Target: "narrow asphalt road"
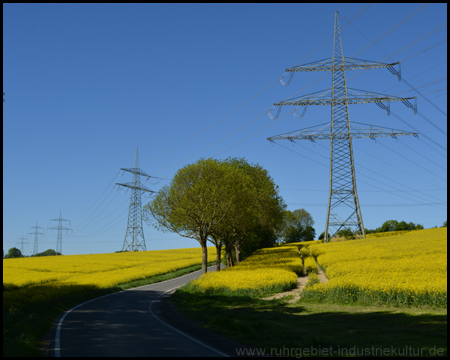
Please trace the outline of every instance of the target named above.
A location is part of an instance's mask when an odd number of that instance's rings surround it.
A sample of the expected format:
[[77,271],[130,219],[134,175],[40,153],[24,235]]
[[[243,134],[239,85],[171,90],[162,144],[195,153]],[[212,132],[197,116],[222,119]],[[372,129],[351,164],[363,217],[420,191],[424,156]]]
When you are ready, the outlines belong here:
[[[86,302],[73,308],[65,313],[59,320],[52,338],[52,355],[67,357],[136,357],[140,356],[153,357],[169,356],[174,357],[207,357],[228,356],[223,352],[214,348],[167,323],[158,316],[158,310],[164,294],[170,290],[181,286],[202,274],[200,270],[181,277],[112,294]],[[216,269],[214,264],[208,271]]]

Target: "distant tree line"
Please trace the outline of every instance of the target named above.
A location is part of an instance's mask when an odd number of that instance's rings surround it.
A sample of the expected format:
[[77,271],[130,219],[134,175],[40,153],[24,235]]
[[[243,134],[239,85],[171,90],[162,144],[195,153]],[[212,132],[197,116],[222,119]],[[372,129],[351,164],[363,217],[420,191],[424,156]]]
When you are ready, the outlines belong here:
[[[18,248],[14,247],[10,249],[6,255],[5,254],[3,249],[3,257],[4,259],[9,258],[14,258],[27,257],[29,256],[24,256]],[[56,251],[52,249],[51,249],[46,250],[46,251],[32,255],[29,257],[49,256],[57,255],[61,255],[61,253],[57,252]]]
[[423,225],[419,224],[415,224],[412,222],[407,223],[404,221],[390,220],[386,220],[382,225],[382,226],[377,228],[373,230],[370,230],[366,229],[366,234],[382,232],[397,231],[415,230],[419,230],[424,229]]
[[[367,234],[384,232],[397,231],[404,231],[419,230],[424,229],[423,225],[411,222],[392,220],[387,220],[379,227],[375,229],[365,229],[365,233]],[[355,237],[353,233],[350,228],[346,228],[337,232],[338,237],[344,237],[348,239],[354,239]],[[319,237],[319,241],[324,238],[325,232],[322,232]],[[444,222],[442,227],[447,227],[447,221]]]

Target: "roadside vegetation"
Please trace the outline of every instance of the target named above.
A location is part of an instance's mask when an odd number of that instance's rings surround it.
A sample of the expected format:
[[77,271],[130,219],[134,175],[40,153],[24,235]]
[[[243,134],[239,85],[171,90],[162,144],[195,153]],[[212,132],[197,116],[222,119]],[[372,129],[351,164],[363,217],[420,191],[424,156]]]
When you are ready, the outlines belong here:
[[[201,269],[201,252],[199,248],[109,254],[37,257],[3,259],[3,356],[39,356],[43,345],[42,339],[49,331],[57,317],[70,308],[85,301],[114,292],[167,280]],[[214,247],[207,250],[214,254]]]
[[[428,350],[433,346],[446,350],[447,266],[446,221],[443,228],[420,230],[422,225],[389,220],[364,239],[357,239],[345,229],[331,238],[332,242],[325,244],[315,240],[314,220],[305,209],[288,210],[278,191],[278,187],[267,171],[257,164],[250,164],[243,158],[229,158],[224,160],[202,159],[179,170],[168,185],[163,187],[143,210],[146,221],[154,218],[157,229],[172,232],[198,241],[201,248],[92,255],[37,256],[24,258],[17,247],[10,250],[3,259],[3,356],[38,356],[41,340],[61,313],[82,302],[116,291],[170,279],[201,268],[203,275],[177,291],[173,296],[181,311],[189,317],[200,320],[209,328],[263,348],[270,346],[317,347],[409,346]],[[207,274],[207,265],[216,263],[217,272]],[[52,249],[38,255],[57,255]],[[219,271],[221,262],[227,269]]]
[[[447,356],[447,261],[447,228],[440,228],[396,233],[382,237],[377,233],[364,239],[321,244],[316,241],[286,245],[269,249],[260,250],[237,266],[216,274],[216,282],[221,284],[220,288],[215,289],[202,277],[177,290],[173,297],[179,309],[184,315],[203,322],[205,327],[262,349],[266,355],[282,355],[273,349],[297,349],[297,353],[283,354],[290,356],[298,356],[302,349],[316,349],[316,356],[321,356],[320,349],[331,348],[335,350],[334,356],[345,356],[352,353],[367,356],[423,356],[434,355]],[[283,258],[274,255],[290,254],[289,250],[276,253],[276,249],[295,248],[309,280],[298,301],[292,302],[292,295],[267,299],[271,287],[254,282],[245,292],[233,285],[241,276],[251,282],[246,263],[252,263],[258,256],[261,263],[267,264],[267,274],[272,271],[271,267],[290,265],[296,261],[290,258],[288,263],[283,264]],[[330,281],[322,282],[318,274],[324,272]]]

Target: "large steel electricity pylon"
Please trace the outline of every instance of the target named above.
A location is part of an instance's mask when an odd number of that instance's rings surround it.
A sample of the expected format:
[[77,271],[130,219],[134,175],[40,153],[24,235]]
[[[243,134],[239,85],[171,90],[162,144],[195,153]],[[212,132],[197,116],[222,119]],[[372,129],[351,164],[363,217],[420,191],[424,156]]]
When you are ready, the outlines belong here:
[[343,228],[350,228],[353,232],[365,238],[365,232],[357,193],[355,172],[352,143],[352,138],[368,138],[375,139],[376,137],[412,135],[416,136],[419,134],[400,130],[388,129],[370,125],[360,126],[350,126],[348,104],[375,103],[390,114],[390,102],[400,101],[408,107],[417,112],[416,106],[409,101],[415,97],[401,98],[387,95],[347,88],[345,76],[345,70],[363,70],[379,68],[386,68],[401,80],[400,72],[394,68],[399,62],[389,64],[345,57],[343,53],[338,18],[338,12],[335,13],[333,52],[332,58],[293,67],[285,70],[289,72],[306,71],[332,71],[332,88],[327,90],[275,103],[274,106],[293,105],[298,106],[319,105],[331,105],[331,123],[317,126],[313,128],[299,130],[267,138],[269,141],[284,140],[307,139],[313,141],[321,139],[331,139],[330,162],[330,173],[329,198],[325,232],[325,242]]
[[56,253],[62,254],[62,232],[63,230],[67,231],[71,231],[73,230],[62,226],[62,222],[65,221],[69,222],[69,226],[70,224],[70,220],[63,219],[61,211],[60,212],[60,217],[57,219],[52,219],[49,221],[58,221],[58,226],[49,228],[47,229],[54,230],[58,230],[57,237]]
[[146,247],[142,224],[142,215],[141,192],[145,191],[153,193],[154,192],[140,183],[140,176],[144,176],[150,178],[151,176],[147,174],[139,168],[138,152],[138,148],[136,149],[135,168],[121,168],[121,170],[133,173],[133,181],[129,183],[115,183],[118,185],[126,187],[131,189],[130,201],[127,228],[122,251],[145,251]]

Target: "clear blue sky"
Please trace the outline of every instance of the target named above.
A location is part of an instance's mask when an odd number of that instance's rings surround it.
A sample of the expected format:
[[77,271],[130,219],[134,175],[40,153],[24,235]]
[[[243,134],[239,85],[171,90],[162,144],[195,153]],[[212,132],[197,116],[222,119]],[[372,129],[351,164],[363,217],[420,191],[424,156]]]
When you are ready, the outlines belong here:
[[[71,221],[72,235],[63,234],[63,254],[76,254],[113,252],[122,248],[127,222],[130,192],[114,191],[115,182],[130,182],[132,174],[118,176],[120,168],[133,167],[137,146],[142,170],[162,180],[145,184],[156,191],[169,182],[178,169],[203,157],[225,158],[238,155],[263,166],[275,180],[290,211],[303,207],[313,215],[317,235],[324,231],[329,191],[329,140],[269,143],[266,137],[329,122],[332,108],[324,106],[310,106],[301,120],[290,115],[292,108],[283,107],[276,122],[265,114],[277,101],[331,88],[331,74],[327,72],[296,73],[288,87],[277,81],[288,67],[331,57],[334,13],[338,9],[344,56],[386,62],[401,61],[402,83],[386,69],[346,72],[348,87],[397,96],[417,96],[418,115],[400,103],[391,103],[391,116],[374,104],[350,105],[350,121],[421,133],[418,139],[411,137],[353,140],[358,193],[365,227],[372,230],[391,218],[421,224],[426,228],[442,225],[447,216],[447,4],[318,4],[3,4],[3,200],[3,248],[19,247],[18,238],[27,237],[26,256],[33,252],[34,235],[28,234],[36,224],[45,228],[45,235],[39,239],[39,251],[56,248],[56,232],[47,229],[58,224],[49,220],[62,217]],[[157,231],[150,224],[143,225],[148,250],[199,246],[196,241]],[[150,200],[143,196],[143,205]]]

